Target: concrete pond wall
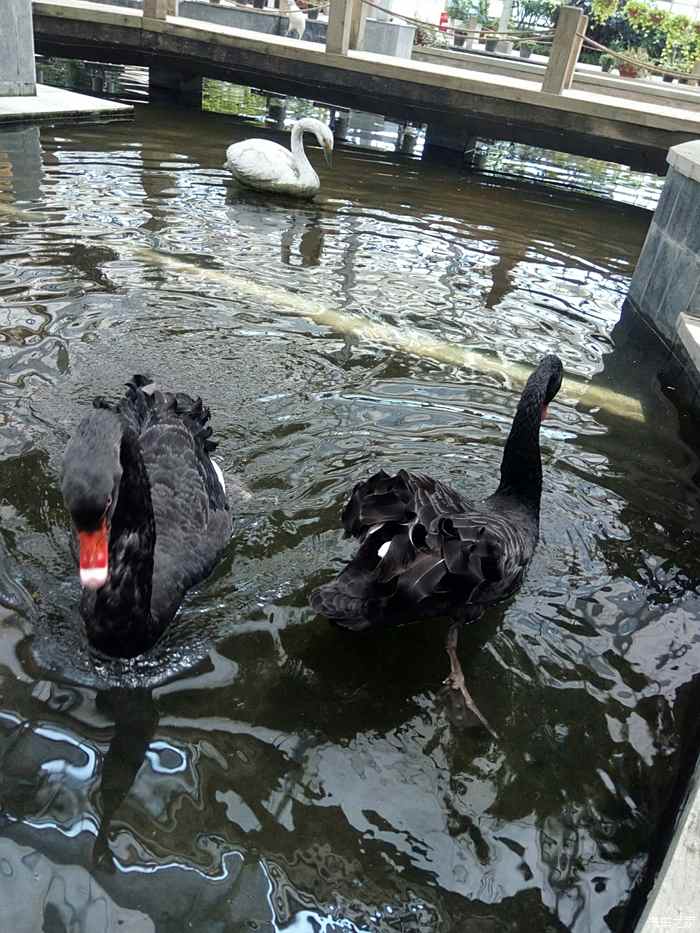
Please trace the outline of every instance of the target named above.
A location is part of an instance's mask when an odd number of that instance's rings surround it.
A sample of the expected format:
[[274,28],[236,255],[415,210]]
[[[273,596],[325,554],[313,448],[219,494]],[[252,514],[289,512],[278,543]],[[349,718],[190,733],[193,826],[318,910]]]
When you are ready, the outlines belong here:
[[33,33],[31,0],[0,0],[0,96],[32,96],[36,94]]
[[[667,378],[693,416],[700,416],[700,143],[700,139],[673,147],[668,154],[669,171],[632,280],[628,296],[628,304],[660,337],[670,350]],[[700,931],[700,898],[697,891],[700,874],[700,758],[695,764],[670,832],[671,838],[636,928],[636,933],[679,933]]]
[[682,376],[683,393],[691,408],[700,415],[700,139],[670,148],[668,156],[669,171],[630,286],[628,297],[629,304],[672,350]]
[[671,149],[668,156],[669,172],[633,277],[628,297],[637,311],[648,320],[667,342],[676,343],[680,314],[696,312],[700,316],[700,140],[682,144]]

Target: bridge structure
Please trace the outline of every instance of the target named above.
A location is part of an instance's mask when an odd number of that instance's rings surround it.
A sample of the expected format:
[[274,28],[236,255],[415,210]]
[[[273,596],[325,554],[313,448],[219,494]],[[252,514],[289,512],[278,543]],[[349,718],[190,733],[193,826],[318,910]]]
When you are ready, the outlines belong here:
[[142,10],[80,0],[33,0],[34,42],[39,53],[105,62],[149,66],[151,84],[195,100],[200,99],[202,77],[220,79],[280,94],[318,100],[333,106],[372,112],[397,121],[427,124],[426,148],[466,152],[476,139],[507,140],[626,164],[636,169],[664,173],[669,148],[700,137],[700,108],[679,98],[637,99],[618,96],[601,84],[600,90],[571,86],[588,19],[576,7],[562,7],[547,67],[539,82],[505,74],[375,54],[358,49],[368,7],[359,0],[330,0],[326,45],[177,16],[179,0],[143,0]]

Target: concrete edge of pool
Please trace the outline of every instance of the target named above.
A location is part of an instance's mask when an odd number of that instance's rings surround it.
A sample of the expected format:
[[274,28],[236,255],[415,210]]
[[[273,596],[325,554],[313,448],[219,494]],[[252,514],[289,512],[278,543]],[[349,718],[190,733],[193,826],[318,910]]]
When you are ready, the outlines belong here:
[[692,933],[700,929],[700,901],[697,890],[697,880],[700,876],[700,767],[696,764],[685,799],[678,816],[673,836],[661,868],[656,879],[645,908],[636,928],[636,933]]
[[55,121],[61,119],[73,121],[98,120],[133,117],[133,105],[95,98],[87,95],[39,84],[36,87],[36,95],[0,96],[0,126],[47,120]]
[[[700,214],[700,140],[682,144],[671,149],[668,156],[669,172],[631,282],[628,298],[633,308],[653,329],[668,347],[676,361],[685,389],[684,393],[693,413],[700,414],[700,224],[697,219]],[[697,880],[700,875],[700,758],[695,764],[675,817],[668,847],[649,892],[644,908],[636,927],[636,933],[680,933],[700,930],[700,899],[697,892]]]

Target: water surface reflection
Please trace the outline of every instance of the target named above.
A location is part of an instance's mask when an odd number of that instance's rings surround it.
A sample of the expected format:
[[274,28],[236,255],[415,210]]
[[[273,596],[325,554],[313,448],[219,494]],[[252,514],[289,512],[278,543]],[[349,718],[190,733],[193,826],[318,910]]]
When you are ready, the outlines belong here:
[[[622,930],[625,904],[674,784],[683,719],[698,666],[698,560],[689,546],[697,530],[697,453],[664,377],[664,354],[639,336],[620,308],[649,220],[648,211],[565,192],[455,173],[382,152],[341,149],[313,204],[270,202],[236,190],[221,169],[221,152],[241,129],[224,118],[148,105],[131,124],[65,127],[0,138],[0,537],[0,757],[0,899],[17,933],[39,929],[192,931],[576,931]],[[307,594],[350,553],[338,530],[339,509],[352,482],[383,465],[433,471],[469,494],[493,486],[518,391],[511,363],[533,364],[547,350],[560,353],[571,376],[634,401],[635,419],[625,407],[557,402],[542,433],[546,473],[541,544],[521,593],[464,634],[460,649],[470,688],[485,704],[503,739],[452,729],[436,687],[444,673],[441,623],[358,637],[334,630],[307,610]],[[115,394],[134,371],[147,371],[207,397],[238,519],[233,541],[215,575],[189,598],[177,623],[151,655],[130,662],[99,663],[86,651],[77,621],[77,589],[58,486],[61,449],[92,395]],[[416,329],[436,344],[469,347],[503,363],[484,371],[381,340],[370,324]],[[302,313],[304,302],[366,321],[351,331]],[[295,309],[274,299],[282,292],[294,295]]]

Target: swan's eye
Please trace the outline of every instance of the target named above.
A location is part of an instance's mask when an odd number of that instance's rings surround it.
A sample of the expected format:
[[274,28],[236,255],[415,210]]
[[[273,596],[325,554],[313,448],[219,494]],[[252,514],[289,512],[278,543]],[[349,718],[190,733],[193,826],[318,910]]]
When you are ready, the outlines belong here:
[[108,496],[106,503],[105,513],[111,507],[112,501],[113,501],[112,496]]

